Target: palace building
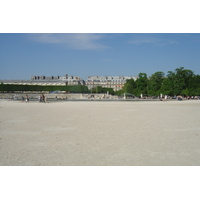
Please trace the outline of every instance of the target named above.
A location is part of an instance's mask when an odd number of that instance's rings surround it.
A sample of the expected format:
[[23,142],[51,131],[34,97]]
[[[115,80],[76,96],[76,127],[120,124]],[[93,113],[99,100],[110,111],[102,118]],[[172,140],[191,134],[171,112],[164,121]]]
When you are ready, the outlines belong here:
[[44,76],[32,76],[30,80],[0,80],[0,82],[4,83],[5,84],[27,85],[66,85],[70,86],[79,85],[85,85],[87,86],[89,90],[98,86],[100,86],[104,88],[113,88],[114,91],[118,91],[122,89],[127,79],[132,79],[136,80],[137,79],[136,75],[135,77],[131,76],[89,76],[87,80],[85,81],[79,77],[77,76],[68,76],[68,74],[64,75],[66,76],[52,76],[48,77]]
[[89,76],[87,82],[86,80],[86,85],[88,88],[89,89],[96,88],[98,86],[102,86],[104,88],[113,88],[114,91],[118,91],[122,89],[122,88],[126,82],[127,79],[132,79],[136,80],[137,78],[138,77],[128,76]]
[[48,77],[44,76],[33,76],[32,75],[31,80],[0,80],[0,82],[4,83],[5,84],[9,84],[26,85],[70,85],[68,86],[77,85],[85,85],[85,81],[79,77],[77,76],[68,76],[68,74],[64,75],[66,76],[52,76]]

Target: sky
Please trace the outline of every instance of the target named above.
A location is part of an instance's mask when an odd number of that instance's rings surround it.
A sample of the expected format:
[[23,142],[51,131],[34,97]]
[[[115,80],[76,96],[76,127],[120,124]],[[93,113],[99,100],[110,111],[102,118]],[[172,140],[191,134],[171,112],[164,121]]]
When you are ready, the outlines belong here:
[[200,74],[200,33],[141,33],[32,33],[0,33],[0,79],[20,79],[29,80],[31,76],[37,75],[40,76],[63,76],[66,74],[80,77],[86,79],[90,76],[137,76],[140,72],[145,73],[149,76],[158,71],[162,71],[166,75],[168,71],[173,71],[180,66],[192,70],[196,74]]

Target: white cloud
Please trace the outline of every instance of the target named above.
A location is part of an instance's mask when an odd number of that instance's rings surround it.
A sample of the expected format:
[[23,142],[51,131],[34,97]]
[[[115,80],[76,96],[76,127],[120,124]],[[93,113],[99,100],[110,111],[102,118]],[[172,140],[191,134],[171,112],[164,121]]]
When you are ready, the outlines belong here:
[[36,41],[43,43],[62,44],[66,45],[71,48],[76,49],[100,49],[109,48],[106,46],[101,44],[100,41],[104,36],[103,34],[77,33],[44,33],[40,34],[32,34],[32,36],[31,38]]
[[158,42],[157,39],[153,38],[151,38],[143,36],[138,36],[140,37],[137,37],[127,43],[132,44],[138,45],[146,43],[153,43]]
[[147,36],[135,36],[137,37],[133,37],[135,38],[127,42],[130,44],[138,45],[147,44],[165,45],[170,44],[174,44],[178,42],[172,40],[159,38],[155,37]]

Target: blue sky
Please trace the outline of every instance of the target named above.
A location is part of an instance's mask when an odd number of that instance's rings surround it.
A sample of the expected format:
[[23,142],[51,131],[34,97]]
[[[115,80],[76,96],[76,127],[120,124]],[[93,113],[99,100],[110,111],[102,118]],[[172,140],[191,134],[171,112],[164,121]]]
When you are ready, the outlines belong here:
[[75,34],[71,33],[38,34],[24,33],[0,33],[0,79],[30,79],[31,76],[37,75],[54,76],[58,75],[63,76],[67,73],[70,75],[78,76],[86,80],[88,76],[94,75],[105,76],[105,75],[116,76],[122,75],[129,76],[129,75],[136,76],[141,72],[147,73],[148,76],[158,71],[163,71],[166,75],[168,71],[173,71],[179,67],[184,67],[192,70],[196,74],[200,74],[200,33],[155,33],[99,33],[101,34],[93,33],[89,34],[85,33],[79,33]]

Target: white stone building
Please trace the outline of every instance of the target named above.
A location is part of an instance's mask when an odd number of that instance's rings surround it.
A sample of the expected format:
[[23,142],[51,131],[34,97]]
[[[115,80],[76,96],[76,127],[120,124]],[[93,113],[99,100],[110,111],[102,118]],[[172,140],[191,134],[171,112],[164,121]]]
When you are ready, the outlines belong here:
[[69,85],[70,86],[75,85],[85,85],[85,81],[77,76],[68,76],[68,74],[66,74],[66,75],[62,77],[63,76],[52,76],[48,77],[44,76],[33,76],[32,75],[31,80],[0,80],[0,82],[4,83],[5,84],[9,84],[26,85]]
[[113,88],[114,91],[118,91],[122,89],[122,88],[126,82],[127,79],[132,79],[136,80],[137,78],[138,77],[128,76],[89,76],[87,82],[86,80],[86,85],[88,88],[89,89],[96,88],[97,86],[101,86],[105,88]]
[[64,75],[66,76],[53,76],[49,77],[41,76],[32,76],[31,78],[32,82],[37,83],[39,83],[41,85],[70,85],[68,86],[73,85],[85,85],[85,81],[79,77],[77,76],[68,76],[68,74]]

